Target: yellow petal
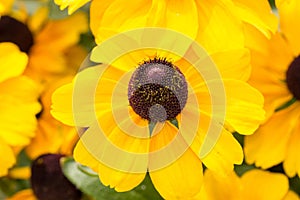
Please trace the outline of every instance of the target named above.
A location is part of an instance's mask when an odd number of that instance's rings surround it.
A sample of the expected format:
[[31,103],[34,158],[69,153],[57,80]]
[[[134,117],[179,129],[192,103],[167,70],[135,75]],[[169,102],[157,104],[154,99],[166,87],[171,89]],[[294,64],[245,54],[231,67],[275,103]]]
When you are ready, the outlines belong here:
[[0,82],[1,82],[9,78],[15,77],[21,75],[23,72],[27,64],[28,59],[27,55],[19,50],[18,46],[14,45],[16,44],[6,42],[2,42],[1,44],[0,42],[0,55],[1,65]]
[[98,170],[99,161],[89,152],[85,146],[85,145],[82,140],[79,140],[76,146],[75,147],[73,154],[75,160],[83,165],[90,167],[92,169],[97,172]]
[[26,190],[22,190],[18,192],[11,197],[6,199],[7,200],[21,200],[19,199],[26,200],[37,200],[37,199],[34,194],[32,190],[33,189],[24,189]]
[[[100,163],[98,168],[100,180],[104,185],[109,186],[119,192],[122,192],[131,190],[140,184],[144,179],[146,174],[146,169],[144,173],[136,173],[124,172],[110,168],[105,165]],[[120,160],[116,160],[117,163]]]
[[58,5],[60,5],[60,9],[63,10],[67,7],[69,7],[68,10],[68,14],[70,15],[78,9],[90,1],[91,0],[54,0],[54,2]]
[[[235,130],[241,134],[251,134],[257,129],[259,125],[264,119],[264,115],[265,113],[262,107],[264,102],[263,96],[255,89],[248,84],[244,82],[237,80],[229,79],[224,80],[216,80],[208,81],[207,84],[209,87],[216,88],[223,84],[225,91],[226,97],[222,97],[222,93],[218,91],[211,91],[210,95],[207,89],[205,84],[201,84],[197,85],[196,94],[203,112],[210,113],[211,106],[220,111],[221,116],[224,113],[225,105],[223,105],[226,101],[226,125],[229,125]],[[211,105],[211,97],[220,100],[216,102],[216,105]]]
[[[74,126],[88,127],[92,122],[96,120],[95,113],[95,95],[97,94],[96,89],[98,86],[98,82],[105,68],[99,67],[91,67],[84,70],[77,74],[72,83],[64,85],[55,91],[52,96],[52,108],[51,113],[55,118],[68,125]],[[99,90],[107,87],[102,87]],[[108,91],[110,88],[108,86]],[[109,94],[111,94],[111,90]]]
[[[209,53],[213,53],[221,51],[225,51],[231,49],[239,49],[244,47],[244,39],[242,25],[241,21],[237,17],[237,16],[231,11],[235,9],[233,3],[230,1],[223,2],[210,0],[212,1],[199,2],[201,1],[196,1],[198,9],[199,17],[199,28],[198,33],[197,40]],[[222,31],[220,31],[220,27],[222,27]]]
[[289,190],[286,195],[283,199],[284,200],[299,200],[299,198],[297,194],[291,190]]
[[291,46],[295,55],[298,55],[300,52],[300,39],[299,37],[300,31],[298,28],[294,28],[299,26],[300,12],[300,2],[296,0],[276,0],[276,5],[278,9],[280,18],[280,28]]
[[274,13],[273,15],[271,7],[267,1],[261,1],[257,2],[242,0],[234,0],[235,6],[236,4],[236,9],[234,10],[243,21],[254,26],[260,31],[267,37],[270,38],[272,33],[273,33],[277,30],[278,22],[277,18]]
[[[198,25],[197,18],[197,10],[194,1],[188,0],[172,2],[160,1],[156,0],[152,1],[146,0],[148,1],[135,0],[130,2],[130,6],[128,7],[128,2],[123,0],[115,0],[108,3],[101,3],[93,1],[91,5],[91,24],[92,30],[96,38],[97,43],[113,35],[113,34],[122,32],[137,28],[150,27],[159,27],[172,29],[186,35],[190,36],[192,38],[196,37]],[[123,5],[127,5],[125,10]],[[189,24],[185,23],[189,20]]]
[[242,186],[238,176],[233,172],[230,173],[226,175],[220,176],[221,175],[211,170],[207,169],[204,174],[203,187],[201,188],[201,192],[197,195],[199,200],[201,199],[220,200],[236,200],[241,199],[241,194]]
[[215,53],[210,55],[212,58],[220,72],[222,77],[224,78],[231,79],[237,79],[247,81],[249,77],[251,72],[250,59],[250,54],[248,50],[244,48],[245,49],[238,49],[220,52]]
[[10,12],[14,2],[14,0],[4,0],[0,2],[0,15],[4,15]]
[[39,33],[35,39],[35,43],[37,44],[44,45],[43,47],[47,50],[53,50],[60,51],[67,50],[65,49],[74,45],[78,42],[80,38],[80,34],[86,32],[88,28],[88,24],[87,19],[85,13],[79,12],[67,18],[58,20],[53,20],[48,22],[45,26]]
[[233,170],[234,164],[241,164],[243,160],[243,152],[242,148],[238,142],[233,136],[232,134],[224,129],[223,129],[218,141],[215,141],[215,145],[209,154],[203,158],[202,157],[202,161],[207,168],[212,170],[213,171],[221,173],[228,173]]
[[245,141],[244,148],[245,156],[247,163],[254,163],[259,166],[265,169],[278,164],[283,161],[286,155],[286,151],[288,143],[289,138],[298,121],[300,107],[298,103],[294,103],[294,104],[287,108],[277,112],[273,114],[271,118],[257,130],[254,134],[250,136],[246,136]]
[[[189,199],[196,195],[200,191],[202,184],[203,175],[202,168],[202,164],[200,160],[196,154],[192,150],[188,148],[183,154],[182,156],[169,165],[161,169],[152,171],[153,170],[149,169],[151,179],[156,189],[164,199]],[[150,162],[156,162],[156,160],[150,160]],[[173,152],[168,152],[171,154]]]
[[283,164],[284,169],[286,174],[290,177],[293,177],[297,174],[295,173],[300,174],[300,155],[297,153],[299,149],[300,143],[300,138],[299,134],[300,126],[299,120],[296,125],[294,130],[293,130],[291,136],[290,134],[289,140],[287,146],[286,156],[284,161]]
[[241,199],[255,199],[268,200],[270,199],[275,200],[279,200],[283,199],[283,198],[288,191],[289,186],[287,177],[282,174],[277,173],[273,173],[261,170],[255,169],[252,170],[246,173],[241,177],[241,181],[244,188],[243,189],[243,198]]
[[1,141],[3,140],[0,140],[0,159],[1,163],[0,172],[0,177],[7,175],[8,171],[9,167],[10,168],[16,163],[16,159],[14,154],[11,148],[6,144]]
[[26,180],[26,179],[28,180],[31,176],[31,168],[28,166],[24,166],[26,167],[16,167],[10,170],[8,175],[9,175],[10,178],[17,179],[21,179]]

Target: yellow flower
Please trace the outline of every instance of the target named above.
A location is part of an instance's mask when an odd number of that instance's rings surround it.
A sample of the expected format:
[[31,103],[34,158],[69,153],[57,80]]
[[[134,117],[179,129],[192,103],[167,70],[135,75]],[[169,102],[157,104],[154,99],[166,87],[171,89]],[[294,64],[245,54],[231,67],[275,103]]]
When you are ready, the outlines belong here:
[[[47,19],[48,11],[46,8],[41,8],[32,16],[27,16],[28,19],[23,22],[16,19],[10,16],[2,16],[0,20],[0,42],[11,42],[17,44],[22,51],[27,53],[29,58],[28,64],[24,73],[41,84],[45,84],[50,81],[59,77],[62,75],[66,75],[66,72],[70,72],[71,67],[67,65],[66,52],[72,47],[77,44],[80,38],[80,34],[86,32],[88,27],[86,15],[83,13],[78,13],[65,19],[55,20],[51,20]],[[76,67],[73,71],[74,75],[76,72]]]
[[288,180],[286,176],[282,174],[269,172],[257,169],[253,169],[244,173],[240,178],[233,172],[223,177],[215,173],[210,170],[206,170],[204,174],[204,183],[200,193],[198,194],[197,199],[206,200],[251,200],[255,199],[266,200],[295,200],[299,199],[295,193],[291,191],[288,191]]
[[61,10],[66,9],[64,8],[69,7],[68,10],[68,14],[71,14],[84,5],[90,1],[91,0],[54,0],[55,3],[59,5]]
[[245,137],[245,155],[247,163],[253,163],[265,169],[283,162],[283,166],[286,173],[290,178],[297,174],[300,174],[299,140],[300,120],[299,122],[300,112],[299,91],[300,79],[298,75],[300,67],[300,40],[298,36],[300,33],[300,29],[295,27],[300,26],[299,2],[295,0],[287,1],[276,1],[280,17],[280,33],[275,34],[270,41],[256,33],[253,37],[257,39],[258,43],[257,48],[252,50],[253,58],[253,72],[249,82],[261,91],[265,98],[265,107],[268,119],[259,129],[254,135]]
[[0,53],[1,65],[0,85],[1,113],[0,117],[2,122],[0,126],[2,130],[0,134],[0,151],[1,159],[0,176],[6,175],[8,169],[14,165],[16,161],[15,156],[15,149],[28,145],[30,141],[34,136],[37,123],[35,115],[40,111],[40,106],[37,100],[40,91],[38,86],[31,80],[27,77],[21,75],[25,68],[28,59],[25,53],[20,52],[17,46],[11,43],[4,42],[0,44]]
[[[70,84],[65,85],[58,89],[53,95],[52,115],[66,124],[81,127],[86,130],[78,142],[74,152],[75,159],[97,171],[102,182],[119,191],[131,190],[143,180],[148,171],[155,187],[162,196],[167,199],[182,199],[191,198],[199,192],[202,184],[202,161],[207,167],[216,171],[227,172],[232,170],[234,163],[239,164],[243,161],[242,149],[230,132],[223,127],[236,130],[243,134],[252,134],[264,118],[263,101],[261,94],[243,81],[231,77],[242,77],[241,69],[249,67],[248,63],[238,56],[234,59],[231,51],[214,54],[216,60],[223,56],[232,58],[232,64],[243,63],[244,65],[230,66],[233,71],[229,74],[226,68],[219,68],[222,78],[209,56],[191,39],[178,33],[169,30],[154,28],[146,28],[120,34],[102,43],[94,49],[91,55],[91,61],[103,63],[103,65],[88,68],[81,71]],[[232,75],[236,70],[238,74]]]

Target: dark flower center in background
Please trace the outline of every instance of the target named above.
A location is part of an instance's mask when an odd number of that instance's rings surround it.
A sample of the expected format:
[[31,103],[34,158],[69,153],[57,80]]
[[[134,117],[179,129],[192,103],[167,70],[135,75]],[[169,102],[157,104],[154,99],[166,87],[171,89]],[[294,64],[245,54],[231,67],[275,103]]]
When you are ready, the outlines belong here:
[[128,98],[130,105],[136,113],[144,119],[146,119],[152,122],[162,122],[174,119],[179,114],[186,104],[188,92],[187,83],[184,76],[178,68],[164,58],[154,58],[141,64],[134,72],[130,80],[128,88]]
[[292,94],[293,94],[296,99],[300,100],[300,56],[296,57],[298,58],[295,58],[289,66],[289,67],[286,73],[286,80],[288,88]]
[[28,53],[30,49],[34,42],[33,37],[31,32],[27,26],[21,22],[11,17],[7,16],[1,16],[0,21],[0,42],[11,42],[15,44],[19,47],[21,51]]
[[64,155],[56,154],[44,154],[39,157],[33,162],[31,170],[32,173],[31,178],[31,183],[33,191],[36,197],[40,200],[59,200],[63,199],[68,200],[80,200],[82,195],[80,190],[76,189],[76,188],[63,174],[60,164],[60,159]]

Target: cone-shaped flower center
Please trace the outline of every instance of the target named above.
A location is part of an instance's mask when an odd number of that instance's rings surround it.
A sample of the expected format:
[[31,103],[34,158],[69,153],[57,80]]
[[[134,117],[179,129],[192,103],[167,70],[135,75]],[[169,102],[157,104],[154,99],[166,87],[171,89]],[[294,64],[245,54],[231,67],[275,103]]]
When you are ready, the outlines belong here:
[[154,58],[141,64],[134,72],[130,80],[128,87],[128,98],[130,105],[136,113],[144,119],[146,119],[152,122],[162,122],[174,119],[179,114],[186,104],[188,92],[187,83],[184,76],[178,68],[164,58]]
[[31,32],[27,26],[21,22],[11,17],[7,16],[1,16],[0,21],[0,42],[11,42],[19,46],[20,50],[24,52],[28,53],[30,49],[33,44],[33,37]]
[[300,56],[299,56],[293,60],[288,69],[286,73],[286,80],[288,88],[292,94],[293,94],[296,99],[300,100]]
[[60,160],[63,156],[59,154],[44,154],[39,157],[33,162],[31,170],[32,173],[31,178],[31,182],[32,188],[36,197],[40,200],[57,200],[61,199],[76,200],[80,200],[82,195],[80,191],[65,177],[61,169]]

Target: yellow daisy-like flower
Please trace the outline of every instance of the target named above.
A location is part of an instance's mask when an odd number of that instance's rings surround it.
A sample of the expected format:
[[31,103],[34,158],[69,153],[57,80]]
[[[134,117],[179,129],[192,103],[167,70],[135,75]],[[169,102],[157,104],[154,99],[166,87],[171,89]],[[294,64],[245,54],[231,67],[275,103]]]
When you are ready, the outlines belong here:
[[204,183],[200,193],[197,195],[198,199],[205,200],[241,200],[239,199],[248,200],[258,199],[263,200],[297,200],[299,199],[296,193],[287,189],[289,189],[288,180],[286,176],[282,174],[269,172],[257,169],[253,169],[245,173],[239,178],[234,172],[222,177],[210,170],[206,170],[204,174]]
[[7,170],[14,165],[16,161],[15,156],[17,153],[17,149],[21,148],[29,144],[30,140],[34,137],[37,123],[35,115],[40,111],[40,106],[37,100],[40,89],[34,82],[27,77],[21,76],[26,66],[28,58],[26,54],[21,52],[20,51],[17,46],[11,43],[3,42],[5,43],[0,43],[0,53],[1,65],[0,85],[1,113],[0,117],[2,122],[0,126],[2,130],[0,134],[0,153],[1,157],[0,176],[3,176],[7,174]]
[[261,49],[256,49],[252,51],[253,57],[253,72],[250,81],[250,83],[261,91],[265,98],[265,108],[267,112],[268,119],[254,135],[245,137],[245,155],[247,163],[253,163],[265,169],[283,162],[283,166],[285,171],[288,176],[292,177],[300,173],[299,141],[300,120],[299,122],[300,112],[300,95],[299,90],[300,80],[299,76],[300,64],[300,41],[299,37],[300,31],[299,27],[300,13],[300,4],[297,0],[283,1],[276,1],[280,19],[280,33],[275,34],[270,41],[258,34],[253,35],[259,42],[258,48],[262,45]]
[[[238,164],[242,162],[243,158],[241,147],[229,131],[222,126],[225,122],[226,127],[237,130],[244,134],[251,134],[264,118],[263,99],[260,93],[241,80],[231,79],[232,75],[221,68],[221,76],[209,56],[193,40],[176,32],[168,30],[155,28],[145,28],[119,34],[96,47],[91,54],[91,61],[103,63],[103,65],[83,69],[70,84],[61,87],[53,95],[52,115],[66,124],[82,127],[86,130],[81,137],[74,151],[74,156],[77,161],[97,171],[102,182],[119,191],[128,191],[138,185],[144,178],[147,170],[155,187],[162,196],[167,199],[181,199],[192,198],[200,191],[202,183],[202,162],[209,168],[218,171],[226,172],[232,170],[234,163]],[[241,68],[234,66],[239,74]],[[240,62],[244,58],[236,57]]]
[[[86,32],[88,28],[86,15],[83,13],[78,13],[67,18],[58,20],[51,20],[47,19],[48,13],[48,9],[44,8],[40,8],[33,16],[28,16],[26,21],[20,21],[10,16],[6,15],[0,18],[0,42],[11,42],[17,44],[22,51],[27,53],[29,58],[28,64],[24,73],[41,84],[45,84],[52,80],[67,74],[70,72],[66,57],[66,52],[72,47],[77,44],[80,38],[80,34]],[[77,70],[73,68],[73,74],[75,74]]]

